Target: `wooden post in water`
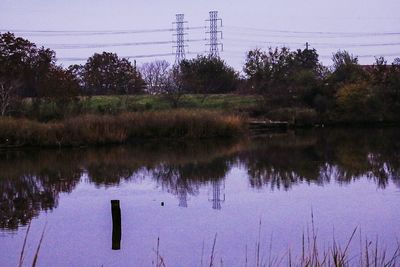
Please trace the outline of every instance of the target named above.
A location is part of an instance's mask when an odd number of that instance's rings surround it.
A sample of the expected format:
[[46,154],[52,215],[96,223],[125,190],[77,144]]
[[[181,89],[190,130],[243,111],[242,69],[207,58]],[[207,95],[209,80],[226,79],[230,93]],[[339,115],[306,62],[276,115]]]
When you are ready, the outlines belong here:
[[121,218],[120,201],[118,200],[111,200],[111,204],[112,220],[113,224],[112,233],[112,250],[120,250],[121,245]]

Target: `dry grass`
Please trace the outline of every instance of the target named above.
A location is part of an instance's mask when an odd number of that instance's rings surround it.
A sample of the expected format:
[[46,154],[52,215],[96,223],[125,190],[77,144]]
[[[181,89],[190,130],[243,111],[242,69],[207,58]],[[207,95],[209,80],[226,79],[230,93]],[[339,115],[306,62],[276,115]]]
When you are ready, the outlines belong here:
[[[378,242],[378,238],[375,242],[362,238],[361,230],[359,233],[359,251],[354,244],[357,234],[357,227],[353,230],[350,236],[344,244],[339,244],[334,237],[330,246],[321,249],[321,245],[318,240],[317,230],[315,229],[313,220],[311,229],[307,229],[307,234],[303,234],[302,241],[294,250],[300,250],[300,254],[294,258],[291,248],[279,255],[272,255],[272,246],[273,244],[272,237],[268,246],[262,246],[261,233],[261,221],[260,219],[258,238],[255,244],[254,252],[250,253],[254,255],[254,258],[248,258],[248,245],[245,246],[244,264],[238,262],[235,266],[256,267],[274,267],[287,266],[310,267],[350,267],[354,266],[363,267],[394,267],[399,266],[400,250],[400,242],[395,248],[390,248],[390,253],[383,245]],[[209,260],[209,267],[214,266],[217,253],[215,246],[216,244],[217,234],[215,234]],[[169,265],[164,264],[164,258],[160,256],[160,252],[157,250],[157,257],[161,259],[164,267]],[[201,262],[200,266],[203,266],[204,241],[203,243],[201,257]],[[157,238],[157,248],[161,239]],[[219,266],[224,266],[222,258]]]
[[[20,257],[18,265],[20,267],[22,267],[24,262],[25,256],[25,250],[30,229],[31,224],[29,223],[24,239],[23,246],[20,255]],[[37,264],[40,250],[43,240],[46,229],[47,223],[46,224],[42,232],[41,237],[39,241],[38,245],[35,252],[32,264],[32,267],[35,267]]]
[[117,143],[125,143],[131,140],[143,138],[200,138],[223,137],[230,137],[242,134],[244,129],[244,120],[238,116],[232,115],[227,115],[216,111],[194,110],[186,110],[182,109],[180,110],[125,113],[118,115],[94,115],[90,114],[68,119],[61,122],[56,122],[42,123],[26,119],[4,118],[0,118],[0,147],[25,146],[66,146],[93,145]]
[[[273,257],[271,254],[272,248],[272,237],[267,255],[263,254],[265,257],[260,257],[264,250],[261,245],[261,222],[260,220],[259,231],[259,236],[255,246],[254,263],[250,263],[248,257],[247,244],[245,254],[245,266],[266,267],[290,266],[309,267],[348,267],[352,266],[367,267],[394,267],[398,266],[400,255],[400,245],[398,242],[397,247],[393,248],[390,256],[385,248],[378,244],[378,239],[374,242],[366,240],[362,240],[360,231],[360,252],[351,251],[350,246],[356,236],[357,228],[354,229],[345,246],[339,245],[333,237],[333,245],[321,251],[318,244],[316,231],[312,222],[311,234],[308,230],[306,235],[303,234],[302,243],[298,246],[301,251],[301,258],[292,258],[291,248],[282,255]],[[160,239],[158,236],[156,249],[152,251],[156,254],[156,259],[152,262],[152,266],[161,267],[166,267],[165,259],[160,252]],[[210,254],[209,267],[214,266],[217,253],[216,248],[217,234],[215,234],[212,247]],[[29,234],[30,224],[26,232],[20,257],[18,266],[22,266],[24,261],[26,241]],[[33,259],[32,267],[36,266],[39,253],[46,227],[45,225]],[[201,262],[201,266],[203,266],[203,262],[204,242],[203,242]],[[224,266],[221,257],[220,266]]]

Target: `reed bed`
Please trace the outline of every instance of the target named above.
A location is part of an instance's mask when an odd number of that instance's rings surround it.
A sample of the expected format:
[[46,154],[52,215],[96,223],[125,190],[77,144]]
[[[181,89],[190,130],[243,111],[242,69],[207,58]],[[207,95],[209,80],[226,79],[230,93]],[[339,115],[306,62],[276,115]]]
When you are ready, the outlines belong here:
[[64,120],[65,121],[43,123],[26,119],[11,118],[7,117],[0,118],[0,147],[27,146],[75,146],[86,145],[119,144],[128,142],[132,140],[144,138],[198,138],[231,137],[244,134],[244,119],[235,115],[229,115],[216,111],[194,110],[182,110],[162,111],[156,111],[125,113],[117,115],[98,115],[88,114]]
[[[347,241],[339,244],[333,235],[331,245],[326,246],[322,246],[318,238],[318,232],[314,224],[313,214],[312,219],[311,229],[307,228],[307,233],[303,233],[301,241],[295,248],[289,248],[278,255],[273,255],[272,250],[273,243],[272,236],[268,244],[263,242],[261,232],[261,219],[259,223],[258,238],[254,244],[254,251],[249,251],[247,243],[245,246],[243,261],[239,261],[234,266],[255,267],[279,267],[283,266],[310,267],[395,267],[400,266],[400,244],[397,240],[397,245],[389,250],[384,243],[379,242],[378,238],[374,241],[364,238],[361,231],[358,227],[354,228]],[[201,251],[200,267],[226,266],[223,258],[219,255],[216,244],[217,242],[217,234],[215,234],[210,252],[209,261],[204,261],[204,240]],[[167,258],[162,256],[160,249],[160,239],[158,236],[157,245],[156,258],[152,266],[161,267],[169,267]],[[230,248],[222,248],[223,251]],[[297,256],[293,256],[295,252]]]
[[[254,267],[292,267],[290,266],[302,267],[396,267],[400,266],[400,243],[394,248],[390,252],[377,241],[370,241],[366,239],[360,242],[360,247],[359,251],[355,251],[349,248],[350,244],[354,242],[355,230],[348,241],[344,244],[338,244],[334,239],[331,247],[321,249],[317,241],[317,237],[314,236],[305,241],[303,235],[303,242],[296,248],[302,251],[300,256],[293,256],[294,250],[289,249],[280,255],[271,255],[271,250],[272,244],[266,249],[261,246],[260,239],[255,244],[255,250],[249,253],[247,244],[244,253],[243,261],[239,261],[233,266]],[[209,253],[208,260],[204,261],[204,243],[198,266],[204,267],[221,266],[232,266],[230,265],[224,265],[224,260],[219,254],[216,248],[216,234],[212,244],[211,250]],[[169,267],[168,258],[163,256],[159,250],[160,240],[158,237],[156,258],[153,262],[152,266],[161,267]],[[249,255],[255,255],[250,258]]]
[[[235,266],[254,267],[278,267],[283,266],[314,267],[350,267],[354,266],[363,267],[395,267],[400,266],[400,244],[398,241],[396,247],[390,249],[390,251],[376,239],[376,241],[372,241],[362,238],[361,230],[355,228],[346,242],[339,244],[333,236],[332,245],[321,250],[316,229],[312,226],[311,231],[307,230],[307,234],[302,234],[302,240],[294,250],[290,248],[281,255],[272,255],[272,237],[269,245],[264,246],[261,237],[261,220],[259,226],[258,240],[255,243],[254,250],[249,253],[247,244],[244,253],[244,260],[235,264]],[[220,257],[217,244],[217,234],[215,234],[210,251],[208,255],[204,255],[204,240],[201,251],[201,257],[196,265],[202,267],[225,266],[223,258]],[[155,259],[151,261],[151,266],[156,267],[169,267],[167,258],[163,256],[160,247],[160,237],[158,237],[155,250],[153,249]],[[43,230],[33,258],[32,267],[35,267],[38,261],[41,247],[46,229],[47,222]],[[26,232],[21,251],[18,266],[23,266],[26,252],[26,246],[30,228],[30,223]],[[355,251],[352,243],[356,243],[357,229],[359,234],[359,250]],[[292,256],[295,250],[301,250],[299,256]],[[249,257],[249,255],[254,255],[254,257]]]

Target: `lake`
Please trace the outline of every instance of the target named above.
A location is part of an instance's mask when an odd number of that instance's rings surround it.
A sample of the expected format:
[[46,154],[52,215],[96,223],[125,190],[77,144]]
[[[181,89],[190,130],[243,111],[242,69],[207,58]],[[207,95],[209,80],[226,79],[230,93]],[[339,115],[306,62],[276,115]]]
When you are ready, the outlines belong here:
[[[39,242],[44,232],[36,266],[164,266],[161,261],[167,266],[208,266],[212,256],[215,266],[242,266],[285,265],[290,258],[296,263],[315,236],[318,248],[323,251],[333,246],[334,242],[344,248],[351,238],[348,254],[352,265],[360,263],[360,253],[366,245],[373,249],[377,241],[380,249],[393,254],[400,236],[400,130],[396,129],[319,129],[267,134],[241,140],[225,140],[141,142],[124,146],[113,146],[98,148],[0,150],[0,266],[17,266],[26,235],[24,266],[31,266]],[[121,232],[114,235],[110,200],[120,200]]]

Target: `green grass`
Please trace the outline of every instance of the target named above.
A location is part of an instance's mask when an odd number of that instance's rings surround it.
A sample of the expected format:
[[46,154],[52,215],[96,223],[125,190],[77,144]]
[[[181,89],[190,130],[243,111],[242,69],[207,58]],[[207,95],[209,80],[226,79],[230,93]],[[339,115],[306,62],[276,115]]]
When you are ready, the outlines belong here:
[[[96,96],[89,98],[82,98],[81,102],[85,104],[90,111],[117,110],[126,111],[149,110],[162,110],[171,108],[171,103],[164,97],[156,95],[137,95],[135,96]],[[183,96],[180,103],[180,106],[186,108],[196,108],[215,109],[231,111],[250,108],[257,105],[259,97],[255,96],[227,94],[209,95],[203,101],[203,96],[199,95],[188,94]]]
[[[165,97],[158,95],[132,95],[128,96],[120,95],[115,95],[113,96],[102,96],[80,97],[78,102],[80,105],[81,113],[89,113],[112,114],[128,111],[130,112],[152,110],[164,110],[172,108],[172,104]],[[259,96],[251,95],[221,94],[209,95],[205,98],[201,95],[188,94],[181,97],[180,107],[188,109],[211,109],[227,111],[241,111],[257,107],[261,99]],[[39,112],[42,114],[49,114],[56,113],[56,107],[54,102],[50,102],[42,101],[39,106]],[[28,111],[32,109],[33,103],[31,99],[26,99],[24,102],[24,110]],[[73,109],[73,105],[77,105],[77,103],[71,103],[69,109]],[[47,117],[51,116],[43,116]]]

